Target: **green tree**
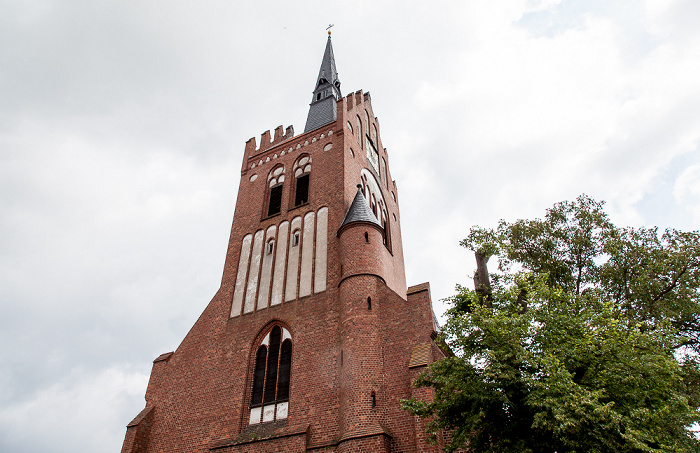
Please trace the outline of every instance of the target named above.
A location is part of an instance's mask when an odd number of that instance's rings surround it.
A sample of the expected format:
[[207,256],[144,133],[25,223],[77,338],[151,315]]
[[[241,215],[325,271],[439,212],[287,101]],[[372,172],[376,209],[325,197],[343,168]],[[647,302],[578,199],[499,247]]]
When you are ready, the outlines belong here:
[[[700,234],[668,230],[620,228],[611,223],[601,204],[582,194],[576,201],[560,203],[549,209],[543,219],[500,222],[495,230],[474,227],[462,244],[475,252],[478,264],[474,291],[458,286],[440,336],[454,354],[433,364],[418,378],[416,385],[434,389],[434,401],[405,400],[404,408],[428,420],[428,431],[434,436],[441,432],[450,433],[446,452],[461,448],[476,452],[700,452],[700,444],[693,430],[700,416]],[[498,258],[498,272],[489,276],[484,265],[491,255]]]

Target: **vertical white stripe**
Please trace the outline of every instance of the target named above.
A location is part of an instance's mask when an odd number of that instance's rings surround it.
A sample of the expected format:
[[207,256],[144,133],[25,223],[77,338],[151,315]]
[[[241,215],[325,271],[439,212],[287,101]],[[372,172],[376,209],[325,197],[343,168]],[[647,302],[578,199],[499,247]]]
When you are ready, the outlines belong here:
[[300,234],[301,221],[301,217],[295,217],[291,223],[291,230],[289,242],[289,256],[287,268],[287,275],[285,295],[285,301],[288,301],[296,299],[297,293],[298,271],[301,242],[301,238],[298,244],[295,245],[294,240],[294,234]]
[[263,230],[259,230],[255,234],[254,240],[247,288],[243,313],[248,313],[252,312],[255,306],[259,276],[261,255],[262,251],[264,232]]
[[250,255],[252,239],[252,234],[248,234],[243,238],[237,273],[236,281],[231,310],[231,318],[240,315],[244,292],[245,289],[246,277]]
[[311,294],[312,284],[313,256],[314,244],[314,231],[315,227],[314,222],[315,216],[315,212],[309,212],[304,217],[302,248],[302,255],[300,280],[299,297],[307,296]]
[[[263,248],[262,269],[260,287],[258,293],[257,309],[259,310],[267,308],[271,283],[274,252],[277,247],[275,242],[276,230],[276,226],[274,224],[267,229]],[[273,249],[270,253],[268,249],[272,240]]]
[[327,260],[327,243],[328,207],[323,207],[318,212],[316,231],[316,246],[315,265],[314,288],[314,292],[317,293],[326,290]]
[[279,226],[276,249],[272,292],[270,305],[277,305],[282,302],[286,259],[287,253],[287,241],[289,230],[289,222],[283,221]]

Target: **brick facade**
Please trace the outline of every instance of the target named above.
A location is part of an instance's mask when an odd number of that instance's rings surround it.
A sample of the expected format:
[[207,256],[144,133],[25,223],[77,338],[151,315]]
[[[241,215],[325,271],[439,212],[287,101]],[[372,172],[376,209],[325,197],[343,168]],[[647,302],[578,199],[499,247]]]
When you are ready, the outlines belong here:
[[[296,137],[291,127],[263,133],[259,145],[254,138],[246,143],[234,219],[220,288],[178,348],[155,359],[146,395],[146,408],[128,425],[122,453],[151,452],[398,452],[438,451],[425,442],[421,422],[400,408],[400,399],[418,395],[429,399],[429,393],[410,387],[418,372],[442,354],[433,342],[435,324],[428,284],[406,288],[397,187],[391,176],[369,94],[360,91],[335,100],[336,120]],[[288,402],[250,408],[257,351],[267,340],[273,325],[285,329],[292,343]],[[340,227],[358,191],[358,183],[377,217],[378,223],[354,222]],[[309,200],[295,207],[295,167],[309,170]],[[271,185],[282,186],[281,212],[267,216]],[[376,150],[375,156],[368,155],[368,146]]]

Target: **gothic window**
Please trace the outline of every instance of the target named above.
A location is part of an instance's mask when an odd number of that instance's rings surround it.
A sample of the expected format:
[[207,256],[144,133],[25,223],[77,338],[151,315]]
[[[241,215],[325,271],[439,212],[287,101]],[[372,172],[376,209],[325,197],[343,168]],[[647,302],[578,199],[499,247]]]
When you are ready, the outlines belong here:
[[295,187],[294,194],[295,192],[294,203],[295,207],[308,203],[309,199],[309,184],[312,158],[308,155],[301,155],[294,164]]
[[288,411],[289,390],[292,350],[291,335],[287,329],[276,324],[265,336],[261,342],[256,352],[251,397],[250,424],[286,419]]
[[391,236],[391,232],[390,221],[385,210],[382,213],[382,218],[381,222],[384,230],[384,244],[387,249],[391,252],[392,251]]
[[389,187],[389,181],[388,170],[386,162],[386,159],[382,158],[384,175],[385,185],[388,190]]
[[281,212],[283,185],[285,178],[283,166],[277,166],[268,174],[268,187],[267,208],[266,215],[270,216],[278,214]]
[[363,148],[362,137],[362,124],[361,120],[359,116],[356,116],[356,132],[357,140],[360,146],[360,148]]

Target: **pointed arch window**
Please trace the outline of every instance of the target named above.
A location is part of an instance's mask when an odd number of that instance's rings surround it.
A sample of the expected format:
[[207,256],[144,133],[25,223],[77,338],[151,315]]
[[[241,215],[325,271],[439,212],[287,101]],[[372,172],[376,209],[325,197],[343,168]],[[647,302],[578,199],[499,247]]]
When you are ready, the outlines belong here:
[[295,194],[294,199],[294,207],[308,203],[309,199],[309,186],[312,158],[308,155],[302,155],[296,161],[293,168],[295,178],[294,183],[295,186],[294,191]]
[[292,352],[292,340],[288,330],[276,324],[265,336],[258,347],[255,358],[251,395],[249,424],[255,424],[285,419],[288,413],[290,377]]
[[283,166],[277,166],[268,174],[268,191],[266,213],[267,217],[278,214],[281,212],[283,185],[285,178]]

